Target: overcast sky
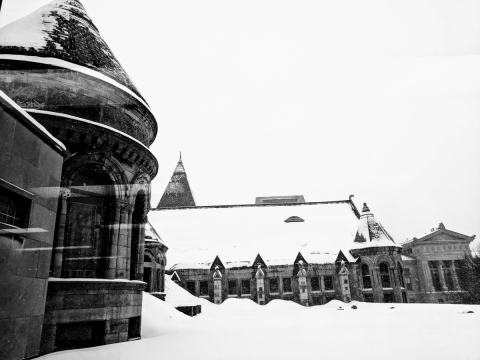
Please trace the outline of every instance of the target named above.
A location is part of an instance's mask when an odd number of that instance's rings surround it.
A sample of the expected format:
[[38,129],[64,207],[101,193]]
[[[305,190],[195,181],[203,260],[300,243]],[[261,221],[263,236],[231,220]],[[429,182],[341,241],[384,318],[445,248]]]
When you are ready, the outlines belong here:
[[[233,1],[81,0],[84,6],[106,41],[151,107],[159,125],[157,139],[151,149],[159,161],[159,172],[152,185],[152,204],[156,206],[175,168],[180,150],[197,205],[253,203],[256,196],[285,195],[304,195],[307,202],[346,199],[353,193],[358,207],[366,200],[376,217],[398,241],[418,235],[443,222],[447,228],[467,235],[480,234],[480,1],[411,1]],[[49,0],[3,0],[0,26],[31,12]]]

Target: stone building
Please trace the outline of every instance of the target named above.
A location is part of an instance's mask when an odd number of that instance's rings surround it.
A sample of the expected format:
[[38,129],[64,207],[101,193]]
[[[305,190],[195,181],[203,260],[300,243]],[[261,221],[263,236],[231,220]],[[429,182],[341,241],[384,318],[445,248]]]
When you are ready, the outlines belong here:
[[167,263],[166,252],[168,249],[164,242],[149,222],[147,222],[145,232],[145,241],[144,264],[144,272],[143,279],[147,286],[144,291],[152,293],[161,292],[165,292],[164,276],[165,278],[165,268]]
[[0,90],[0,283],[0,359],[16,359],[32,357],[38,354],[42,330],[52,248],[63,159],[66,154],[66,148],[42,126],[3,93]]
[[429,234],[401,245],[390,235],[365,204],[360,215],[352,199],[326,202],[305,202],[304,196],[276,196],[272,197],[258,197],[253,205],[193,206],[171,203],[169,208],[165,207],[154,209],[149,216],[150,221],[170,243],[170,272],[174,274],[176,282],[195,295],[219,304],[230,297],[248,298],[263,305],[274,299],[292,300],[305,305],[323,304],[334,298],[347,302],[354,300],[373,302],[454,302],[459,291],[455,270],[459,262],[469,255],[469,244],[474,238],[445,229],[443,225]]
[[440,223],[437,228],[432,228],[430,232],[408,240],[402,244],[404,256],[404,270],[407,283],[406,284],[409,302],[434,302],[445,303],[454,302],[458,293],[461,289],[458,282],[457,271],[463,258],[471,254],[470,247],[470,243],[475,239],[475,235],[469,236],[446,229],[443,223]]
[[[51,182],[43,185],[49,192],[50,211],[57,211],[54,228],[49,234],[53,239],[53,248],[44,313],[40,353],[48,353],[56,350],[119,342],[140,337],[142,290],[146,287],[143,281],[145,225],[150,204],[150,183],[157,173],[157,161],[149,149],[157,134],[157,123],[149,107],[102,38],[80,2],[76,0],[56,0],[46,5],[31,14],[0,29],[0,89],[66,147],[63,165],[52,169],[56,171],[61,167],[60,183],[40,175],[40,179]],[[52,164],[41,164],[43,172],[48,172]],[[31,183],[22,185],[30,193]],[[28,354],[38,353],[38,349]]]

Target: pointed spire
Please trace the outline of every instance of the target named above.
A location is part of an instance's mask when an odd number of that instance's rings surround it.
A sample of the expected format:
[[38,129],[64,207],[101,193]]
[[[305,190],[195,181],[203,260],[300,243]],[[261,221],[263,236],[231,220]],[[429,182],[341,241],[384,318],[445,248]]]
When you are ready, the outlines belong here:
[[374,217],[366,203],[363,204],[362,214],[360,218],[358,228],[355,236],[353,249],[375,247],[391,246],[400,247],[393,239],[378,221]]
[[180,151],[180,156],[177,165],[174,170],[174,172],[158,205],[158,208],[165,207],[175,207],[192,206],[196,206],[196,204],[190,187],[185,169],[183,164],[182,157]]
[[370,211],[370,210],[365,202],[363,205],[362,214],[367,213],[371,212]]

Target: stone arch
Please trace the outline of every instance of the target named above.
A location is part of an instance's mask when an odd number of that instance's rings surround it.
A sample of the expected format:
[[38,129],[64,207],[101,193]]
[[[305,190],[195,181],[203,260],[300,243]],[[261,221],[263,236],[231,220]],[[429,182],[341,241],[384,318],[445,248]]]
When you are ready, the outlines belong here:
[[379,268],[380,264],[383,263],[387,263],[389,267],[393,268],[395,265],[394,261],[389,256],[385,255],[379,255],[375,260],[375,267],[378,268]]
[[144,256],[144,263],[146,260],[146,258],[148,258],[148,262],[155,263],[154,258],[155,260],[155,257],[153,253],[150,252],[152,251],[146,250],[145,249]]
[[126,196],[126,192],[128,181],[124,171],[120,163],[113,157],[107,154],[99,153],[90,153],[75,154],[65,161],[62,174],[62,186],[68,188],[69,188],[76,175],[80,172],[85,171],[92,171],[100,170],[108,176],[113,184],[111,189],[108,190],[119,200],[124,200]]

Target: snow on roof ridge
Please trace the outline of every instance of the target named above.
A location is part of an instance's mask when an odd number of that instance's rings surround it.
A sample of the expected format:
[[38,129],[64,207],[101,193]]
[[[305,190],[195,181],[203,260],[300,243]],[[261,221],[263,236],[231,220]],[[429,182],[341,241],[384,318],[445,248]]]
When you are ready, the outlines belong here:
[[140,145],[150,152],[149,148],[144,144],[130,135],[110,126],[93,121],[75,116],[62,113],[55,112],[37,109],[24,109],[25,111],[35,113],[42,114],[51,115],[68,118],[74,120],[86,123],[107,129],[111,131],[126,137]]
[[149,105],[145,101],[126,86],[107,76],[96,70],[77,64],[65,60],[52,57],[43,57],[26,55],[4,54],[0,54],[0,59],[11,60],[15,60],[29,62],[33,62],[41,64],[55,66],[82,73],[86,75],[91,76],[116,87],[133,97],[144,105],[154,118],[157,121],[152,112]]

